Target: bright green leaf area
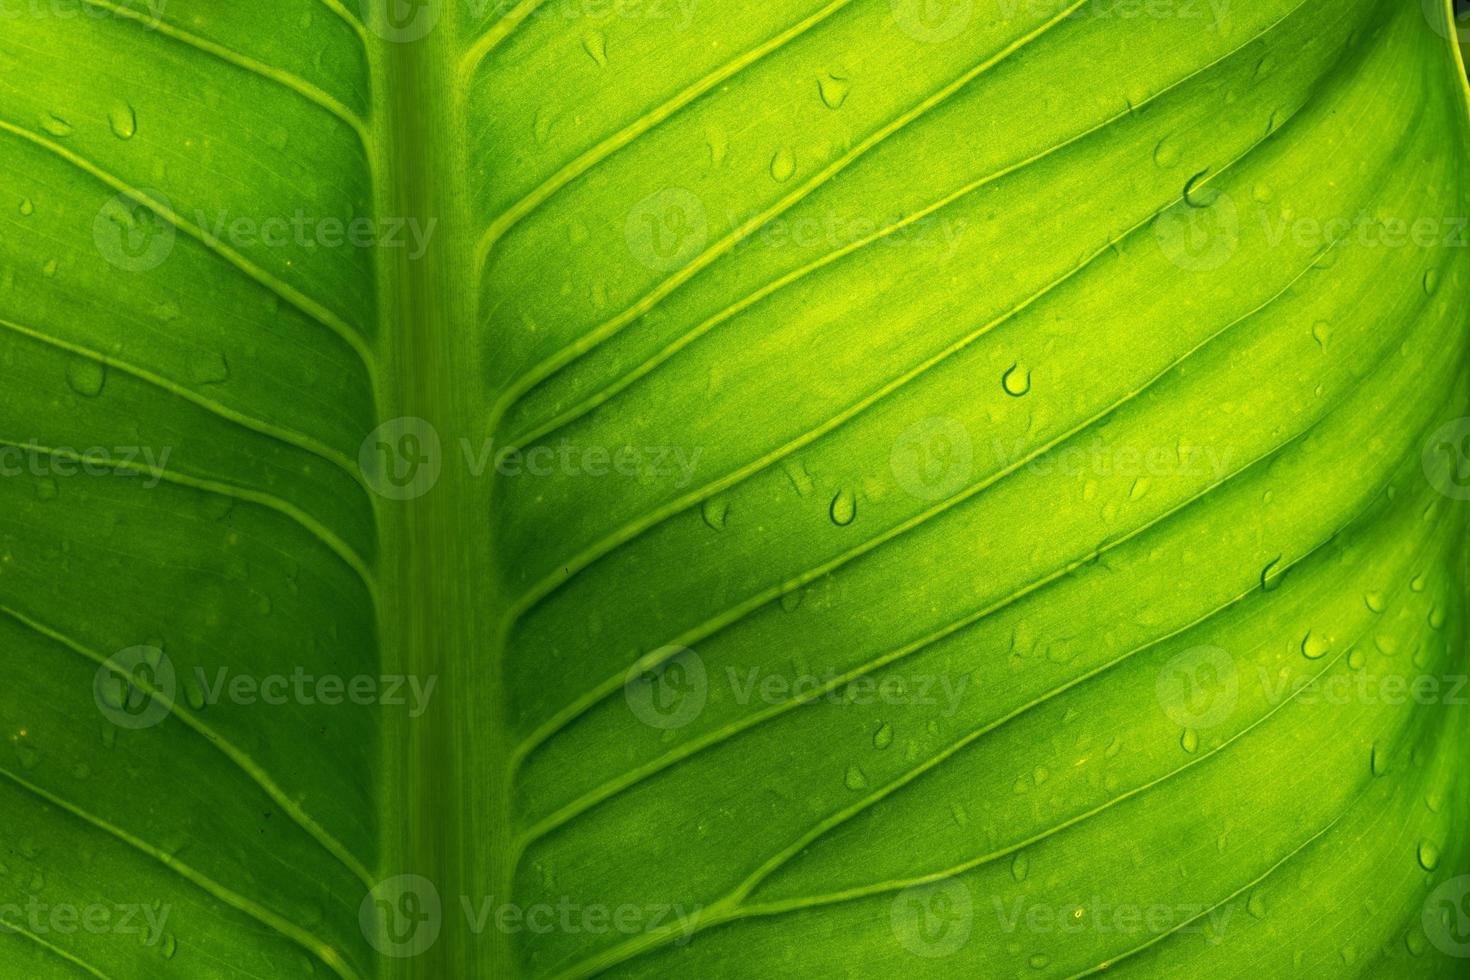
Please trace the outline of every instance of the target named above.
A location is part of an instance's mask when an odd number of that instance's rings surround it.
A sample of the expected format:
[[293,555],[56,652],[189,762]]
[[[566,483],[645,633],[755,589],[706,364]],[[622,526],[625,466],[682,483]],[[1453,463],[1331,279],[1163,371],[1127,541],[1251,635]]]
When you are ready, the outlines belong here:
[[[20,978],[551,977],[1463,977],[1470,968],[1470,785],[1465,543],[1470,500],[1470,114],[1451,10],[1438,0],[788,0],[784,3],[404,0],[0,0],[0,883],[0,976]],[[370,691],[250,696],[301,674]]]

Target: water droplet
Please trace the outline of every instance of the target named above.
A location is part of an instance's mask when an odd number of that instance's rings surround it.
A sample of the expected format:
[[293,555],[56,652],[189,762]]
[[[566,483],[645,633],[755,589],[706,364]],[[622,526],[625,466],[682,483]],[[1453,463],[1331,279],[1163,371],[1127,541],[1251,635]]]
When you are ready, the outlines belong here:
[[584,36],[582,43],[584,49],[599,67],[605,66],[607,62],[606,46],[607,40],[605,34],[595,30]]
[[1421,593],[1425,590],[1427,583],[1427,576],[1423,572],[1410,581],[1410,590],[1416,593]]
[[1386,747],[1375,743],[1371,749],[1370,768],[1374,776],[1382,777],[1389,772],[1389,753]]
[[68,363],[66,374],[67,383],[74,392],[84,397],[97,397],[104,390],[106,379],[106,366],[98,361],[85,358],[75,358]]
[[34,203],[28,198],[22,198],[19,207],[19,213],[23,216],[29,216],[34,214]]
[[1301,649],[1304,656],[1311,660],[1321,659],[1330,650],[1331,644],[1329,640],[1314,630],[1308,632],[1301,642]]
[[1154,154],[1154,160],[1157,165],[1165,168],[1174,166],[1180,159],[1180,151],[1178,145],[1170,140],[1166,139],[1157,144]]
[[188,359],[189,378],[196,384],[221,384],[229,380],[231,371],[223,354],[211,352],[198,352]]
[[1050,959],[1047,955],[1038,953],[1030,957],[1029,961],[1029,965],[1034,969],[1040,970],[1048,967],[1050,963]]
[[1031,371],[1024,369],[1018,363],[1012,365],[1004,374],[1002,378],[1003,390],[1012,397],[1023,397],[1031,391],[1032,385]]
[[1247,904],[1247,910],[1252,917],[1261,920],[1265,919],[1267,914],[1267,909],[1263,898],[1259,892],[1254,892],[1249,898]]
[[824,104],[831,109],[836,110],[841,108],[850,93],[851,85],[850,80],[843,74],[835,72],[830,72],[818,78],[818,82],[820,95]]
[[857,514],[857,503],[855,495],[851,491],[843,490],[835,495],[829,507],[830,520],[839,527],[845,527],[853,523]]
[[1313,326],[1311,332],[1313,338],[1321,349],[1325,351],[1327,349],[1331,334],[1331,326],[1326,320],[1319,320]]
[[1381,593],[1377,591],[1370,591],[1364,595],[1365,604],[1369,610],[1375,613],[1382,613],[1385,608],[1385,604],[1384,599]]
[[892,725],[888,722],[883,722],[874,734],[873,739],[873,746],[878,749],[885,749],[892,745],[893,739],[893,730]]
[[1011,873],[1014,880],[1018,882],[1025,881],[1029,873],[1029,856],[1023,851],[1016,854],[1013,859],[1011,867]]
[[1439,274],[1437,269],[1432,268],[1425,272],[1422,283],[1424,292],[1429,295],[1435,294],[1438,284]]
[[1190,754],[1194,754],[1199,749],[1199,737],[1197,732],[1192,729],[1186,729],[1181,736],[1180,744],[1184,751]]
[[135,111],[129,104],[119,102],[114,104],[109,111],[109,123],[113,132],[119,139],[130,140],[136,135],[137,127]]
[[1350,668],[1354,670],[1362,670],[1366,663],[1366,653],[1361,649],[1356,647],[1350,651],[1347,661]]
[[1253,187],[1252,192],[1253,199],[1260,203],[1264,204],[1270,202],[1273,196],[1272,188],[1267,184],[1263,182],[1256,182]]
[[1429,614],[1428,619],[1428,623],[1432,629],[1438,631],[1444,627],[1446,620],[1446,611],[1442,606],[1436,605]]
[[868,784],[867,778],[859,766],[853,765],[848,767],[845,776],[844,782],[846,787],[851,790],[857,791],[866,788]]
[[41,119],[41,128],[50,135],[59,138],[65,138],[73,132],[73,127],[66,121],[53,113],[49,113]]
[[721,530],[725,528],[728,516],[729,505],[727,501],[714,499],[707,499],[701,507],[701,515],[706,525],[715,530]]
[[788,613],[794,612],[801,606],[805,593],[804,587],[794,586],[783,591],[779,600],[782,610]]
[[44,277],[49,278],[54,278],[59,269],[59,264],[57,260],[53,258],[46,261],[43,265],[41,270]]
[[770,169],[771,176],[778,182],[783,183],[791,179],[796,169],[796,161],[794,153],[789,148],[781,148],[771,160]]
[[1424,870],[1432,872],[1436,870],[1440,862],[1441,854],[1439,847],[1431,842],[1425,841],[1420,843],[1418,850],[1418,860],[1420,865]]
[[164,959],[172,959],[176,953],[177,949],[177,942],[175,938],[172,934],[166,934],[160,944],[160,951]]

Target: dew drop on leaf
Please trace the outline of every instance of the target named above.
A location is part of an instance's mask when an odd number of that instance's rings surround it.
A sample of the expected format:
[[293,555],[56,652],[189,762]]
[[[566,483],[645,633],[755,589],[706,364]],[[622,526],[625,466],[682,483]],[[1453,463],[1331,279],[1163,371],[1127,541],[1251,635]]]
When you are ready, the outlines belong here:
[[29,216],[34,214],[34,203],[28,198],[22,198],[19,207],[19,213],[23,216]]
[[1371,750],[1370,769],[1374,776],[1382,777],[1387,774],[1389,769],[1388,750],[1382,745],[1375,743]]
[[1166,139],[1157,144],[1154,154],[1154,162],[1161,167],[1171,167],[1179,161],[1180,155],[1179,147],[1172,141]]
[[1301,642],[1301,649],[1303,654],[1307,659],[1314,660],[1321,659],[1330,650],[1330,641],[1314,630],[1308,632]]
[[842,490],[836,494],[830,505],[829,512],[830,518],[835,525],[842,527],[852,524],[857,514],[857,504],[855,495],[850,490]]
[[857,791],[866,788],[868,784],[867,778],[859,766],[853,765],[848,767],[845,776],[844,782],[846,787],[851,790]]
[[73,127],[65,120],[53,113],[49,113],[41,119],[41,126],[44,131],[53,137],[64,138],[70,135],[73,131]]
[[886,749],[893,743],[893,729],[891,723],[884,721],[873,735],[873,746],[878,749]]
[[1199,734],[1193,729],[1186,729],[1182,734],[1180,742],[1181,746],[1185,752],[1192,754],[1198,751],[1199,745]]
[[1432,872],[1436,870],[1440,862],[1440,849],[1433,842],[1425,841],[1420,843],[1418,850],[1418,860],[1420,865],[1424,870]]
[[109,123],[114,135],[123,140],[131,140],[136,134],[137,128],[135,111],[129,104],[119,102],[114,104],[109,111]]
[[1004,392],[1013,397],[1023,397],[1031,391],[1032,383],[1030,371],[1018,363],[1013,365],[1002,375],[1002,384]]
[[605,66],[607,62],[606,46],[607,42],[606,36],[600,31],[594,30],[583,37],[582,45],[585,51],[599,67]]
[[1364,595],[1365,604],[1369,610],[1375,613],[1381,613],[1386,609],[1385,604],[1382,594],[1376,591],[1370,591]]
[[1011,866],[1011,873],[1014,880],[1018,882],[1025,881],[1029,873],[1029,858],[1025,852],[1018,852],[1014,857]]
[[87,358],[76,358],[69,362],[66,373],[66,379],[70,388],[79,395],[90,398],[99,396],[105,387],[106,375],[106,366],[101,363]]
[[1432,268],[1425,272],[1422,282],[1424,292],[1428,295],[1432,295],[1437,291],[1439,274],[1437,269]]
[[841,108],[850,93],[851,85],[850,81],[845,75],[835,72],[830,72],[820,77],[818,81],[819,90],[822,101],[828,108],[836,110]]
[[701,516],[705,524],[714,530],[724,530],[727,521],[729,506],[728,502],[723,500],[708,499],[701,505]]
[[781,148],[771,160],[770,169],[771,176],[778,182],[783,183],[791,179],[796,169],[796,160],[792,151],[787,148]]

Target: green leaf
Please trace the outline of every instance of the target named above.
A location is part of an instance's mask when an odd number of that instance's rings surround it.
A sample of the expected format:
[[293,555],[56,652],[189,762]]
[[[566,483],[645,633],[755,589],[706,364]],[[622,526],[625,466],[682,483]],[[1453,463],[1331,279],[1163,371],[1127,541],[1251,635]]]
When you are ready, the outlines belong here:
[[39,0],[0,6],[0,641],[9,680],[0,693],[0,976],[28,977],[1086,976],[1455,977],[1470,954],[1466,646],[1470,95],[1450,3],[1376,0],[823,0],[743,5],[686,0],[255,0]]

